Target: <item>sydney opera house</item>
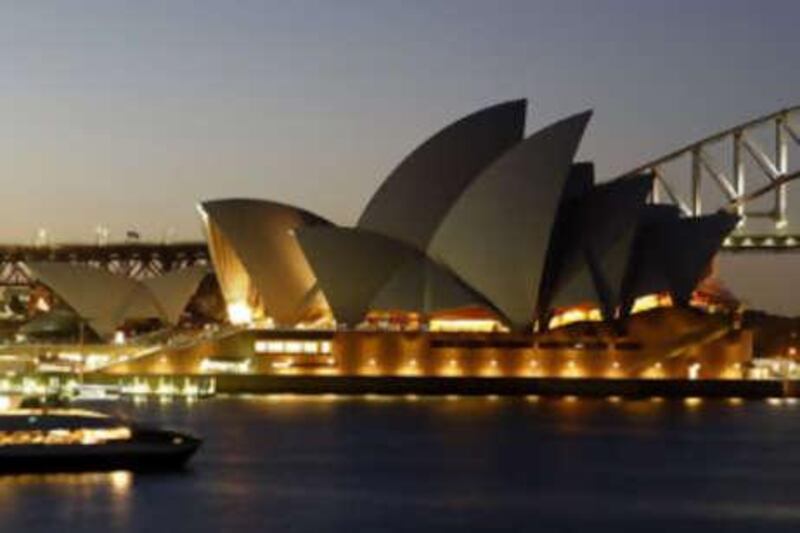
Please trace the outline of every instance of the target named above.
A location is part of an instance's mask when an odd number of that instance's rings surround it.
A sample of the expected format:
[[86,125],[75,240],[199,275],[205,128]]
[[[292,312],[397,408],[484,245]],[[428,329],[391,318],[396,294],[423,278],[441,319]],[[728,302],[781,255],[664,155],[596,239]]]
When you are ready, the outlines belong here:
[[[407,156],[379,186],[353,227],[344,227],[300,207],[259,199],[207,200],[199,208],[229,324],[201,343],[169,348],[107,366],[111,374],[182,374],[224,373],[276,376],[519,377],[739,378],[751,357],[751,339],[737,324],[737,303],[714,283],[714,257],[738,217],[727,213],[688,218],[674,206],[651,203],[652,175],[633,175],[597,182],[592,164],[573,160],[592,113],[583,112],[526,135],[526,101],[505,102],[474,113],[442,129]],[[108,333],[122,315],[158,315],[173,322],[205,273],[187,272],[169,279],[116,288],[124,305],[113,306],[89,324],[102,334]],[[39,279],[71,301],[69,273],[40,264]]]

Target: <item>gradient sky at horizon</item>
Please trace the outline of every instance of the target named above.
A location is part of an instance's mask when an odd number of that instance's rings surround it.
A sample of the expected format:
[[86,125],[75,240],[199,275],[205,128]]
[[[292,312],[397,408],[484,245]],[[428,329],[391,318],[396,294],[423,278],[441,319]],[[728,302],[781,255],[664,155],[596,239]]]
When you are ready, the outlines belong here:
[[200,238],[201,231],[194,205],[202,199],[246,196],[270,198],[304,206],[340,223],[352,223],[376,187],[408,151],[445,124],[480,107],[510,98],[530,99],[529,131],[585,108],[596,110],[580,155],[595,160],[600,177],[610,177],[693,140],[779,107],[800,104],[800,69],[796,68],[800,2],[789,0],[738,0],[346,1],[69,1],[0,1],[0,167],[4,196],[0,242],[31,242],[38,227],[47,228],[55,241],[90,241],[98,223],[110,228],[112,240],[135,228],[146,239],[161,239],[168,230],[178,238]]

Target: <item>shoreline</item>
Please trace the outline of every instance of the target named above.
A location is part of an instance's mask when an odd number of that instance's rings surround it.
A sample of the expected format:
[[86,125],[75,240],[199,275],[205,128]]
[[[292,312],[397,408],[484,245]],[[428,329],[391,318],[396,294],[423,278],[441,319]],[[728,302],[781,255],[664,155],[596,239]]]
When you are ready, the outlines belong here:
[[[498,396],[569,396],[595,398],[614,396],[629,398],[661,397],[668,398],[727,398],[734,397],[751,399],[788,398],[800,397],[800,383],[778,380],[693,380],[570,378],[426,377],[314,376],[214,375],[188,375],[139,375],[135,379],[152,381],[167,380],[175,382],[185,379],[215,379],[215,393],[233,395],[239,394],[358,395],[405,395],[444,396],[448,395],[479,396],[489,395]],[[93,374],[85,376],[86,384],[114,384],[134,377]]]

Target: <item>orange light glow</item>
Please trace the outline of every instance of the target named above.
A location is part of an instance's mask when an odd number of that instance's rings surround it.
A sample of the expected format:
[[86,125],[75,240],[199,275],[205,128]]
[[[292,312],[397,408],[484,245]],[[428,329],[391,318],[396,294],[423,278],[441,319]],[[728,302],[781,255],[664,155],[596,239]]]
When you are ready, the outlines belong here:
[[665,293],[661,293],[657,294],[652,294],[640,297],[635,300],[631,310],[631,314],[635,314],[659,308],[668,307],[672,307],[673,305],[672,299],[670,295]]
[[562,374],[563,377],[567,377],[572,378],[582,377],[583,373],[581,368],[574,360],[570,360],[565,364],[565,368]]
[[442,374],[449,376],[458,376],[462,375],[461,369],[459,364],[457,360],[453,358],[448,361],[443,370]]
[[688,397],[684,399],[684,404],[689,407],[696,407],[702,404],[702,398],[696,397]]
[[405,375],[419,375],[419,368],[418,363],[416,359],[411,359],[401,368],[401,373]]
[[502,324],[495,320],[491,319],[442,319],[432,319],[429,323],[429,327],[430,331],[439,332],[487,332],[504,331],[506,328]]
[[232,325],[250,325],[253,321],[253,310],[244,302],[233,302],[227,305],[227,310],[228,317]]
[[574,307],[557,311],[549,323],[549,329],[554,329],[575,323],[584,322],[598,322],[602,320],[602,315],[600,309],[595,307]]

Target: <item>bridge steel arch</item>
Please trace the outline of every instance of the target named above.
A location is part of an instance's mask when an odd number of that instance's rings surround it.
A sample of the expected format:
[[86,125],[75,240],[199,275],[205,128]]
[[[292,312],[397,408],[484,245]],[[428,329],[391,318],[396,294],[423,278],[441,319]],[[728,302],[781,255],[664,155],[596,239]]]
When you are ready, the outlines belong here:
[[[756,245],[797,247],[800,237],[786,235],[788,201],[787,196],[787,185],[800,177],[800,157],[790,162],[790,145],[800,146],[800,105],[779,110],[709,136],[642,165],[625,174],[633,175],[651,171],[655,177],[651,197],[653,203],[665,202],[675,204],[686,216],[698,216],[714,211],[724,210],[739,215],[742,219],[738,233],[726,241],[727,248],[745,248]],[[665,167],[689,162],[689,175],[682,178],[688,180],[688,197],[678,191],[673,180],[666,178]],[[702,185],[707,181],[712,182],[724,200],[713,210],[705,209],[701,195]],[[747,219],[767,219],[774,222],[774,231],[750,236],[746,230]],[[710,153],[721,146],[730,154],[727,164],[720,164]],[[770,209],[754,209],[752,203],[771,195],[773,199]],[[769,150],[765,150],[755,137],[764,135],[767,129]]]

